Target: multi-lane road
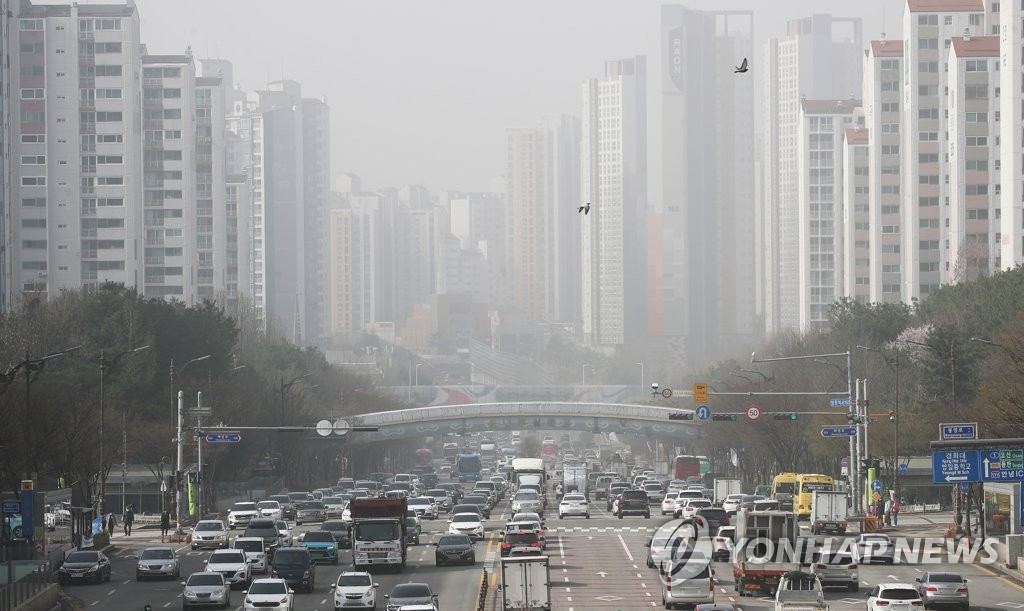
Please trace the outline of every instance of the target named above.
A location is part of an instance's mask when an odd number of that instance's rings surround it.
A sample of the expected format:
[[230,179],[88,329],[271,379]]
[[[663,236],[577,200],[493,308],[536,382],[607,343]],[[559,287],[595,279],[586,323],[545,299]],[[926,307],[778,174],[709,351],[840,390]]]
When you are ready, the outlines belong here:
[[[558,519],[555,510],[546,513],[547,553],[551,563],[552,609],[563,611],[648,609],[662,607],[660,578],[656,569],[647,568],[645,543],[665,518],[657,518],[657,506],[652,506],[653,518],[629,517],[619,520],[605,512],[603,501],[592,505],[592,519],[576,518]],[[507,501],[498,505],[487,524],[488,536],[477,544],[477,565],[435,567],[432,545],[447,528],[446,519],[425,521],[421,545],[410,548],[409,565],[403,573],[379,573],[374,576],[379,586],[378,607],[385,608],[384,596],[396,584],[409,581],[428,582],[439,594],[439,608],[448,611],[468,611],[476,609],[482,572],[486,567],[491,585],[488,610],[501,609],[492,586],[497,585],[498,531],[509,515]],[[884,582],[911,582],[928,570],[953,570],[970,579],[972,609],[995,611],[1024,610],[1024,588],[980,565],[938,565],[898,564],[860,567],[861,591],[857,593],[829,589],[826,594],[833,611],[864,609],[866,593],[873,585]],[[150,581],[139,583],[134,580],[135,561],[129,556],[154,543],[153,535],[139,530],[132,538],[115,537],[116,550],[112,554],[113,575],[111,582],[100,585],[75,585],[66,590],[83,601],[88,609],[141,610],[147,603],[154,609],[180,608],[182,587],[178,581]],[[315,592],[296,594],[296,611],[333,609],[332,583],[351,561],[350,553],[343,552],[338,566],[322,565],[317,567]],[[774,609],[770,598],[740,597],[735,593],[729,563],[716,563],[716,601],[733,603],[745,610]],[[191,551],[187,546],[180,548],[183,575],[201,570],[209,551]],[[232,593],[233,607],[240,609],[244,594],[237,590]],[[295,534],[317,527],[305,525],[295,530]]]

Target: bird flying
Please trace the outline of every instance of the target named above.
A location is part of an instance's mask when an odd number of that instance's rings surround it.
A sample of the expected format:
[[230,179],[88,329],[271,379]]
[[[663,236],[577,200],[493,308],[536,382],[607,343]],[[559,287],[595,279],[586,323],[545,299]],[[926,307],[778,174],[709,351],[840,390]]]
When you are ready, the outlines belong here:
[[745,57],[742,61],[741,65],[735,68],[734,73],[744,73],[748,72],[748,61]]
[[589,214],[589,211],[591,206],[592,205],[588,202],[583,205],[579,206],[578,210],[578,214],[579,213]]

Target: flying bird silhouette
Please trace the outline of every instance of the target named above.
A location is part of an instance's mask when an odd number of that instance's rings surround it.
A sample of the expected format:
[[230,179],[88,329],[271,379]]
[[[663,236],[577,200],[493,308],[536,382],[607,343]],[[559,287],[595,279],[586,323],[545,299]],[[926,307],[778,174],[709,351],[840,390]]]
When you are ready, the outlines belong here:
[[744,73],[748,72],[748,61],[745,57],[742,61],[741,65],[735,68],[734,73]]
[[588,202],[583,205],[579,206],[578,210],[578,214],[579,213],[589,214],[589,211],[591,206],[592,205]]

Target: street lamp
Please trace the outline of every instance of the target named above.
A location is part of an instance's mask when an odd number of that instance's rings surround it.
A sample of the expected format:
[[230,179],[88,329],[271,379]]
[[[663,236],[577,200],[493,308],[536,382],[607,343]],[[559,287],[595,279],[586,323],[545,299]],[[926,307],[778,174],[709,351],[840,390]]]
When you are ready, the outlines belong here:
[[[184,509],[184,497],[182,493],[182,481],[183,477],[182,468],[184,449],[183,423],[184,411],[184,392],[179,389],[176,393],[176,414],[177,418],[176,435],[176,448],[175,495],[176,529],[176,534],[182,534],[181,519]],[[181,368],[180,372],[176,372],[173,359],[170,363],[170,376],[172,397],[175,393],[176,373],[183,373],[189,365],[212,358],[210,353],[187,361]]]
[[414,373],[415,381],[414,385],[417,386],[419,385],[418,378],[418,372],[419,368],[425,363],[417,363],[415,366]]
[[[105,462],[105,442],[104,431],[105,419],[104,382],[106,370],[115,365],[126,355],[133,354],[148,349],[149,345],[140,347],[119,353],[108,362],[105,352],[101,349],[99,363],[100,367],[99,394],[99,490],[97,508],[97,515],[102,516],[104,511],[107,470]],[[123,450],[123,464],[126,463],[126,438],[124,410],[122,410],[122,424]],[[124,480],[124,466],[122,472],[122,489]]]
[[641,392],[643,392],[645,384],[644,385],[645,380],[644,371],[644,363],[640,362],[634,363],[640,367],[640,371],[641,379],[640,384]]
[[[899,413],[900,386],[899,383],[899,359],[900,351],[898,345],[894,345],[894,353],[895,391],[894,408],[892,419],[894,423],[893,444],[894,459],[893,466],[893,482],[896,492],[896,499],[900,498],[901,481],[899,475],[899,454],[898,449],[899,427],[900,422]],[[886,355],[881,349],[858,345],[856,348],[867,351],[875,352],[881,355],[888,366],[889,360]]]
[[586,369],[591,366],[588,364],[583,364],[582,367],[582,386],[586,386]]

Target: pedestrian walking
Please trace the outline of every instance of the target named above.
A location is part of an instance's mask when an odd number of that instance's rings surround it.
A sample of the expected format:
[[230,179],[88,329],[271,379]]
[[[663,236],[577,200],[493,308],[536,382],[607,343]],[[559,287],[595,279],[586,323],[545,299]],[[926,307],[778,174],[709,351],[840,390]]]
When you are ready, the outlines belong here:
[[885,503],[881,500],[879,500],[876,505],[876,514],[879,526],[885,526]]
[[887,524],[892,525],[892,499],[887,499],[885,502],[885,515]]
[[123,518],[123,522],[124,532],[125,536],[130,536],[134,519],[134,513],[133,506],[129,505],[124,514]]
[[898,517],[900,510],[900,503],[898,499],[894,499],[892,503],[892,523],[893,527],[898,525]]
[[108,514],[106,521],[106,527],[108,532],[108,536],[112,539],[116,523],[116,518],[112,512]]
[[162,537],[166,537],[168,533],[170,525],[170,516],[169,512],[165,509],[161,515],[160,524]]

